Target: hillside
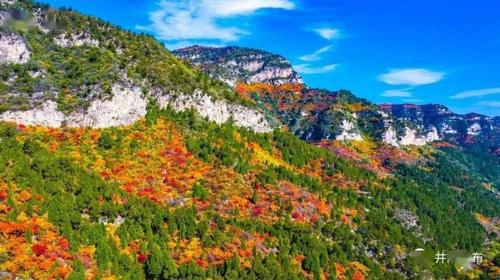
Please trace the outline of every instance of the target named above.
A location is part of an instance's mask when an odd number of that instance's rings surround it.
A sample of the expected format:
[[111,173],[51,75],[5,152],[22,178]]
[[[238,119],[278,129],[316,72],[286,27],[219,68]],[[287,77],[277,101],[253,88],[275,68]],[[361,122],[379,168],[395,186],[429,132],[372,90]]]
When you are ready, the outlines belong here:
[[[204,74],[200,65],[194,67],[176,58],[152,37],[131,33],[97,19],[67,10],[56,10],[24,0],[12,1],[1,0],[0,5],[0,69],[1,76],[0,151],[0,278],[13,279],[456,279],[496,278],[500,267],[500,205],[499,201],[500,159],[480,145],[464,145],[459,141],[420,141],[420,122],[440,128],[440,122],[429,121],[426,116],[435,109],[377,106],[346,91],[333,92],[306,88],[296,76],[286,82],[267,78],[256,84],[239,83],[233,88]],[[484,253],[484,262],[465,271],[452,264],[434,265],[433,254],[440,250]],[[485,128],[471,139],[488,139],[487,147],[498,142],[496,130],[486,133]],[[498,121],[466,115],[465,128],[478,122],[498,127]],[[395,131],[396,143],[385,142],[389,126]],[[416,254],[416,248],[426,249],[423,263]],[[226,60],[236,59],[251,50],[244,49]],[[399,123],[411,117],[412,122]]]
[[97,19],[82,16],[75,12],[51,10],[44,6],[35,7],[22,0],[10,5],[2,3],[5,8],[1,15],[2,26],[0,36],[1,47],[0,82],[1,100],[0,119],[56,127],[63,125],[103,127],[131,124],[145,115],[147,103],[152,100],[164,107],[170,104],[177,108],[195,108],[204,116],[219,123],[232,119],[241,125],[260,131],[270,131],[271,127],[264,116],[243,106],[234,91],[221,82],[212,81],[202,74],[179,61],[158,42],[149,36],[132,34]]
[[176,50],[172,53],[181,59],[189,61],[193,65],[198,67],[213,79],[222,81],[234,87],[238,82],[243,81],[253,83],[266,83],[276,85],[291,83],[303,83],[301,78],[284,57],[260,50],[237,47],[233,47],[215,48],[199,46],[194,46]]
[[[278,84],[241,75],[245,70],[246,64],[259,64],[261,59],[255,58],[256,50],[235,47],[225,48],[208,48],[195,46],[172,52],[178,57],[186,60],[214,78],[233,85],[237,80],[236,89],[243,97],[256,103],[264,110],[278,116],[285,125],[296,135],[307,141],[335,140],[358,140],[368,138],[394,145],[423,145],[435,141],[445,141],[463,146],[480,145],[487,151],[494,153],[500,145],[500,117],[492,118],[478,114],[459,115],[452,112],[447,108],[437,104],[420,105],[406,104],[383,104],[378,106],[367,101],[356,97],[348,91],[344,90],[333,92],[328,90],[309,88],[300,81],[290,81]],[[244,63],[231,65],[231,71],[220,75],[214,74],[221,69],[228,69],[227,63],[242,57]],[[266,53],[269,61],[283,61],[282,56]],[[291,65],[287,62],[274,71],[279,73],[288,71]],[[255,75],[262,76],[265,71],[259,70]]]

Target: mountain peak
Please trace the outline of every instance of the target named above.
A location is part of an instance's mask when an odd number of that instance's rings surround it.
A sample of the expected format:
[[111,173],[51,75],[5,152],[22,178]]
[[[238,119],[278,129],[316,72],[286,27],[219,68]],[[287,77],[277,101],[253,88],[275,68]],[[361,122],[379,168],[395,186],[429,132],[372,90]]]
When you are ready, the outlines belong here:
[[253,83],[266,83],[274,85],[291,84],[302,84],[303,82],[301,77],[292,67],[289,61],[282,56],[260,50],[242,47],[233,46],[225,47],[210,47],[196,45],[172,51],[174,55],[200,68],[212,78],[222,81],[234,87],[238,82]]

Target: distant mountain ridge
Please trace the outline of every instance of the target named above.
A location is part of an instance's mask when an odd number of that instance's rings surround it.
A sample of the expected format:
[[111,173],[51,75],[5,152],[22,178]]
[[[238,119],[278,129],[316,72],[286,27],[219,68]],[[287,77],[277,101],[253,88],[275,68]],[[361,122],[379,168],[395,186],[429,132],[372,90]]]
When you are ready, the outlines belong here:
[[444,106],[437,104],[416,105],[410,104],[381,104],[380,108],[401,120],[406,120],[410,121],[412,125],[422,127],[436,127],[439,135],[442,139],[456,143],[463,143],[470,144],[476,141],[480,141],[493,144],[492,147],[498,146],[500,139],[500,117],[491,117],[476,113],[460,114],[454,113]]
[[[102,20],[67,9],[55,9],[27,0],[0,0],[0,279],[410,279],[465,279],[469,275],[495,280],[500,270],[500,202],[500,160],[474,145],[492,146],[496,138],[487,137],[486,125],[498,125],[498,119],[488,120],[474,115],[456,116],[444,108],[407,105],[378,106],[345,90],[332,91],[308,88],[284,58],[260,51],[234,47],[220,51],[195,46],[199,64],[182,62],[151,36],[129,32]],[[484,252],[484,262],[466,271],[451,265],[420,264],[413,260],[416,247],[430,253],[437,249]],[[442,142],[441,127],[450,120],[457,131],[470,132],[472,144],[463,143],[463,147]],[[209,77],[212,68],[217,79],[234,82],[234,87]],[[227,72],[218,72],[217,61],[230,66]],[[202,65],[207,50],[207,66]]]
[[193,65],[198,67],[212,78],[223,81],[232,86],[235,86],[237,82],[243,81],[253,83],[267,83],[275,85],[290,83],[303,83],[302,79],[298,73],[294,70],[289,62],[284,57],[260,50],[232,46],[223,48],[207,47],[196,45],[190,47],[174,50],[173,54],[180,58],[188,61]]
[[[225,47],[221,48],[194,46],[173,51],[173,54],[197,67],[211,77],[238,88],[238,83],[250,85],[259,83],[273,85],[272,89],[256,86],[240,87],[245,94],[271,114],[276,115],[297,135],[309,141],[332,140],[363,140],[363,135],[377,139],[393,145],[422,145],[435,141],[445,141],[460,145],[481,144],[491,151],[498,150],[500,138],[500,117],[490,117],[474,113],[463,115],[453,113],[447,107],[437,104],[418,105],[408,104],[386,104],[376,105],[356,97],[349,92],[342,90],[337,92],[308,88],[287,60],[281,56],[258,50],[238,47]],[[281,87],[287,84],[300,85],[300,90]],[[354,108],[348,104],[361,106]]]

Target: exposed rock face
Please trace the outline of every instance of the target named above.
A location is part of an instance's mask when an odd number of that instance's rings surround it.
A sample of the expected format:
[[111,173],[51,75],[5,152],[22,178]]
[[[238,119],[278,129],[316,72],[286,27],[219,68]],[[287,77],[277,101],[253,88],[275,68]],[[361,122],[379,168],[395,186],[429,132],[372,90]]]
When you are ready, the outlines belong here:
[[191,108],[195,109],[201,116],[206,117],[210,120],[220,124],[232,120],[237,125],[243,127],[248,128],[257,132],[270,132],[272,128],[268,121],[265,119],[264,115],[254,110],[249,109],[243,106],[235,104],[230,104],[222,100],[212,100],[209,95],[204,94],[200,91],[197,91],[191,95],[182,94],[174,98],[172,95],[164,95],[159,97],[159,104],[165,108],[169,103],[175,110],[180,111]]
[[192,64],[198,67],[212,78],[217,79],[233,86],[238,82],[255,83],[268,83],[278,85],[288,83],[303,83],[302,79],[285,58],[281,56],[272,54],[264,51],[238,47],[213,48],[198,46],[190,47],[176,50],[172,53],[180,58],[188,61]]
[[99,41],[95,39],[92,38],[90,34],[80,33],[82,34],[61,34],[58,36],[54,38],[54,40],[55,44],[61,47],[76,47],[86,45],[91,46],[95,46],[95,47],[99,46]]
[[467,134],[470,135],[477,135],[481,133],[481,125],[478,123],[474,123],[468,127],[467,130]]
[[48,24],[48,21],[45,16],[46,16],[42,10],[43,9],[38,8],[33,11],[33,15],[34,25],[38,27],[43,33],[47,33],[50,32],[50,29],[45,26],[50,26],[50,24]]
[[396,131],[395,130],[393,126],[391,125],[392,126],[388,126],[382,136],[382,141],[388,144],[395,146],[399,146],[399,142]]
[[441,140],[437,132],[437,127],[431,126],[429,132],[420,132],[415,129],[408,127],[404,127],[404,132],[402,135],[398,135],[393,125],[389,124],[384,132],[382,136],[382,141],[386,143],[394,146],[409,145],[422,146],[434,141],[438,141]]
[[406,127],[405,128],[405,133],[404,135],[399,142],[402,145],[412,145],[421,146],[431,142],[434,141],[440,140],[435,127],[431,127],[434,128],[426,134],[421,134],[419,135],[417,131],[413,129]]
[[15,0],[0,0],[0,5],[11,5],[17,1]]
[[113,97],[109,100],[95,100],[84,114],[69,115],[68,125],[73,126],[83,126],[103,128],[105,127],[129,125],[141,118],[146,114],[147,100],[143,95],[139,87],[134,86],[127,84],[115,84],[112,88]]
[[58,127],[64,124],[70,126],[81,127],[95,127],[99,128],[131,124],[146,114],[146,107],[147,103],[139,88],[129,85],[115,84],[112,89],[113,93],[113,97],[109,100],[95,100],[88,109],[87,111],[68,114],[63,113],[57,109],[57,104],[52,101],[48,101],[39,108],[23,111],[8,111],[0,114],[0,120],[7,121],[11,121],[28,125],[38,125],[50,127]]
[[[88,109],[83,112],[77,112],[69,114],[65,114],[58,110],[56,102],[48,101],[39,108],[23,111],[8,111],[0,114],[0,121],[11,121],[28,125],[38,125],[50,127],[58,127],[65,125],[72,127],[90,127],[99,128],[129,125],[146,115],[147,99],[143,94],[140,88],[129,83],[117,83],[112,88],[112,98],[108,100],[94,100]],[[196,91],[193,95],[182,94],[178,96],[161,94],[157,97],[160,104],[165,108],[169,103],[177,112],[191,108],[195,109],[200,115],[220,124],[232,120],[236,125],[260,132],[268,132],[273,129],[262,113],[256,111],[237,104],[230,104],[222,100],[214,100],[200,91]]]
[[65,119],[65,117],[63,113],[57,110],[57,104],[52,101],[48,101],[40,108],[33,109],[26,111],[8,111],[0,114],[0,120],[5,121],[9,121],[29,125],[37,125],[51,127],[57,127],[61,126]]
[[379,106],[391,119],[391,124],[399,124],[400,129],[403,125],[404,129],[397,137],[396,131],[391,130],[390,126],[386,125],[386,130],[384,134],[384,139],[387,143],[404,145],[408,144],[421,145],[432,141],[441,140],[459,144],[483,143],[493,148],[499,146],[500,136],[500,127],[496,118],[492,118],[478,114],[472,114],[462,115],[454,113],[444,106],[435,104],[421,105],[404,104],[400,105],[390,104],[384,104]]
[[343,141],[359,140],[363,140],[363,139],[358,128],[357,125],[350,121],[346,120],[342,120],[341,128],[342,130],[341,134],[340,134],[336,136],[336,140]]
[[2,25],[8,20],[9,14],[5,11],[0,11],[0,25]]
[[20,35],[12,33],[0,33],[0,63],[6,63],[23,64],[28,62],[30,58],[31,54],[24,40]]
[[406,230],[416,229],[418,226],[418,216],[415,214],[405,209],[396,209],[395,213],[395,217],[402,225]]

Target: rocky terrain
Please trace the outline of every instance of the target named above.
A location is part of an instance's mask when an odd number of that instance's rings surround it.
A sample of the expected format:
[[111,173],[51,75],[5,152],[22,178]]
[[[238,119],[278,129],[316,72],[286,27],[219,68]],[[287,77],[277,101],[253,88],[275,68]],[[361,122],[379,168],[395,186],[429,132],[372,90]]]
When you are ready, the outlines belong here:
[[[69,33],[50,23],[57,12],[48,13],[37,7],[30,13],[19,14],[7,9],[3,11],[4,28],[0,32],[0,64],[2,68],[0,119],[28,124],[37,124],[56,127],[62,125],[104,127],[130,124],[144,116],[148,102],[152,100],[163,106],[172,105],[176,110],[194,108],[203,116],[220,123],[230,120],[241,126],[260,132],[267,132],[280,126],[277,119],[295,134],[308,141],[335,140],[347,141],[364,139],[370,137],[392,145],[423,145],[435,141],[446,141],[456,144],[465,145],[481,143],[494,154],[499,146],[499,120],[476,114],[458,115],[439,105],[374,105],[345,91],[334,92],[309,88],[304,85],[299,75],[285,58],[264,51],[237,47],[215,48],[195,46],[173,51],[174,55],[198,68],[210,77],[229,85],[210,82],[200,73],[189,69],[148,37],[143,42],[125,39],[131,35],[97,22],[79,26]],[[269,88],[255,90],[251,86],[236,94],[228,87],[243,85],[269,85]],[[150,60],[125,66],[125,61],[136,58],[146,54]],[[47,61],[62,59],[63,63],[57,65],[59,72],[47,68]],[[96,74],[79,76],[78,72],[87,74],[86,66],[94,68]],[[152,76],[147,67],[163,70]],[[15,29],[29,31],[23,37]],[[167,75],[173,75],[174,79],[164,80]],[[68,57],[80,61],[74,64]],[[102,115],[101,111],[114,111]],[[34,46],[32,42],[44,42]],[[4,2],[7,7],[14,3]],[[241,93],[248,95],[242,99]]]
[[237,47],[233,47],[215,48],[199,46],[194,46],[176,50],[172,53],[181,59],[189,61],[193,65],[198,67],[212,78],[222,81],[232,86],[242,81],[252,83],[269,83],[275,85],[279,85],[289,83],[303,83],[301,78],[284,57],[259,50]]
[[382,104],[379,108],[395,117],[398,121],[416,129],[420,128],[429,131],[429,137],[459,144],[483,143],[491,146],[492,150],[500,144],[500,128],[499,123],[500,117],[489,117],[484,115],[472,113],[463,115],[454,113],[444,106],[436,104],[419,105],[407,104],[398,105],[396,104]]
[[[175,55],[190,62],[212,77],[228,83],[232,87],[239,82],[239,89],[260,105],[262,109],[277,115],[288,128],[303,139],[310,141],[331,140],[362,140],[364,134],[392,145],[423,145],[436,141],[445,141],[461,145],[482,144],[493,153],[500,144],[500,134],[499,117],[493,118],[478,114],[459,115],[452,112],[444,106],[435,104],[422,105],[402,104],[383,104],[378,106],[367,101],[356,97],[347,91],[333,91],[309,88],[303,85],[301,80],[294,79],[298,76],[288,63],[274,63],[276,73],[286,73],[287,80],[276,81],[276,76],[264,79],[255,79],[263,75],[261,67],[256,67],[263,65],[262,55],[271,61],[284,61],[283,57],[251,49],[234,47],[224,48],[214,48],[195,46],[175,51]],[[250,68],[255,75],[247,75]],[[269,84],[273,86],[267,87],[258,84]],[[293,73],[292,77],[287,75]]]
[[[2,2],[7,7],[2,12],[2,26],[0,30],[0,69],[2,74],[0,81],[0,120],[17,122],[28,125],[91,127],[105,127],[129,125],[145,116],[148,103],[154,101],[164,107],[171,105],[176,110],[195,109],[204,117],[220,123],[232,120],[238,125],[261,132],[267,132],[273,129],[265,115],[238,103],[236,95],[226,86],[208,81],[203,75],[188,68],[172,56],[156,42],[150,38],[142,40],[128,40],[129,34],[100,22],[69,13],[62,17],[69,25],[74,24],[73,19],[89,23],[73,27],[73,32],[68,32],[60,26],[47,24],[43,25],[38,22],[51,22],[56,17],[63,15],[57,11],[46,10],[42,7],[17,12],[13,2]],[[166,65],[158,75],[165,77],[173,75],[179,77],[174,80],[160,80],[155,77],[147,77],[151,73],[146,68],[155,65],[159,67]],[[143,55],[151,56],[155,63],[140,61],[128,69],[125,62]],[[232,94],[234,99],[230,102],[221,96],[227,97]],[[185,83],[182,79],[186,78],[198,81]],[[56,65],[50,64],[54,61],[62,62]],[[98,31],[107,33],[99,35]],[[139,52],[146,50],[148,54]]]
[[[151,36],[136,34],[74,11],[54,9],[25,0],[0,0],[0,278],[16,279],[438,279],[498,279],[500,246],[498,234],[500,167],[498,142],[499,119],[474,114],[456,115],[440,105],[376,105],[345,90],[333,91],[307,88],[285,58],[262,51],[236,47],[222,48],[191,47],[172,53]],[[412,259],[416,247],[431,253],[440,248],[485,252],[483,263],[465,271],[453,266],[427,266]]]

